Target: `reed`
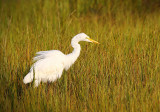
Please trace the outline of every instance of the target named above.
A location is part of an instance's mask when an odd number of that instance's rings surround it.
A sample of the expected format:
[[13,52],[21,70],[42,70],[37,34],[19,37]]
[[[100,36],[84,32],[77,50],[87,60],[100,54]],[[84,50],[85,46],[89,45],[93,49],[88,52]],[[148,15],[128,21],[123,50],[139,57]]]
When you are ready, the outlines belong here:
[[[158,1],[128,0],[121,1],[119,0],[75,0],[77,1],[71,0],[38,0],[34,1],[30,0],[16,0],[10,1],[5,0],[0,2],[0,70],[0,112],[19,111],[19,112],[26,111],[69,111],[73,112],[80,111],[111,111],[115,112],[120,111],[132,111],[137,112],[146,111],[160,111],[160,91],[160,22],[160,14],[158,6]],[[67,54],[73,50],[70,46],[70,41],[73,36],[80,32],[84,32],[92,38],[100,42],[100,45],[96,45],[89,43],[80,43],[82,48],[80,56],[76,62],[68,71],[64,71],[62,77],[54,83],[43,83],[37,88],[33,88],[32,83],[28,85],[24,85],[22,81],[24,76],[27,74],[32,63],[32,58],[37,51],[46,50],[57,49]],[[148,8],[148,2],[151,6]]]

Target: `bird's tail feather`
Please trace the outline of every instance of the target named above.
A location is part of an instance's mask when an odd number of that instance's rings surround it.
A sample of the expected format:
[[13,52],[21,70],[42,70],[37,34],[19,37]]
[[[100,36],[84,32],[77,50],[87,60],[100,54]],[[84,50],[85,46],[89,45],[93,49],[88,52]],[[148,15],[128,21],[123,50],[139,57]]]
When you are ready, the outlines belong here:
[[30,72],[24,77],[23,82],[24,83],[26,84],[32,82],[33,80],[33,72]]

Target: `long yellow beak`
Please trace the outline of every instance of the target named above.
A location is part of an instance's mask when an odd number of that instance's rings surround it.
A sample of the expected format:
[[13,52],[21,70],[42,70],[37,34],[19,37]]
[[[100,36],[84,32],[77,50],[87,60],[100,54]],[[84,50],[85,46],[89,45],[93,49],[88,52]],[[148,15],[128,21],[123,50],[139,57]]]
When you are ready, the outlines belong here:
[[87,37],[87,39],[94,43],[99,44],[100,44],[100,43],[92,39]]

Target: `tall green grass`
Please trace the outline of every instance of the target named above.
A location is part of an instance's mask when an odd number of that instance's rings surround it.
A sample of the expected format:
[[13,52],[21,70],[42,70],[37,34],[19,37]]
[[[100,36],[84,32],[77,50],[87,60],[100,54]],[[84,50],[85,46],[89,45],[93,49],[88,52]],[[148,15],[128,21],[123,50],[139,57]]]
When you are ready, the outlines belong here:
[[[121,1],[115,0],[114,1],[108,0],[77,1],[69,0],[50,0],[43,1],[39,0],[35,1],[18,0],[8,1],[0,1],[0,5],[0,72],[0,111],[20,111],[18,112],[27,111],[74,111],[111,111],[115,112],[120,111],[133,111],[137,112],[144,111],[160,111],[160,27],[160,18],[158,4],[158,0],[154,2],[150,1],[134,0],[136,1],[128,0]],[[66,54],[72,52],[72,48],[70,45],[70,41],[73,36],[80,32],[84,32],[92,38],[100,42],[100,45],[95,45],[90,43],[80,42],[82,48],[80,56],[73,66],[68,71],[64,71],[62,77],[54,83],[47,84],[43,83],[37,88],[33,88],[32,83],[28,85],[24,85],[22,81],[24,77],[28,72],[32,63],[32,58],[37,51],[56,49],[60,50]],[[148,2],[151,6],[148,8]]]

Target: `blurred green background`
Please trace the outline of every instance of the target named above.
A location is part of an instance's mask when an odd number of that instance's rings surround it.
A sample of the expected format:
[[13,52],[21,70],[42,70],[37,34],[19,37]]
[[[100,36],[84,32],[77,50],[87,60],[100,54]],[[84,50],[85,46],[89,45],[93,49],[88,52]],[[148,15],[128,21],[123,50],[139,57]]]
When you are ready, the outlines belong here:
[[[104,111],[123,112],[128,111],[135,112],[160,111],[160,26],[160,0],[1,0],[0,3],[0,84],[0,112],[5,112],[14,111],[18,112],[43,111],[67,111],[71,112],[80,111]],[[72,52],[73,49],[70,46],[70,41],[72,37],[81,32],[85,33],[95,40],[99,41],[101,45],[95,45],[90,43],[80,42],[82,48],[80,56],[73,66],[68,71],[64,71],[62,77],[54,83],[43,83],[37,88],[33,88],[33,83],[25,86],[22,81],[24,76],[27,74],[32,64],[32,59],[37,51],[56,49],[60,50],[66,54]]]

